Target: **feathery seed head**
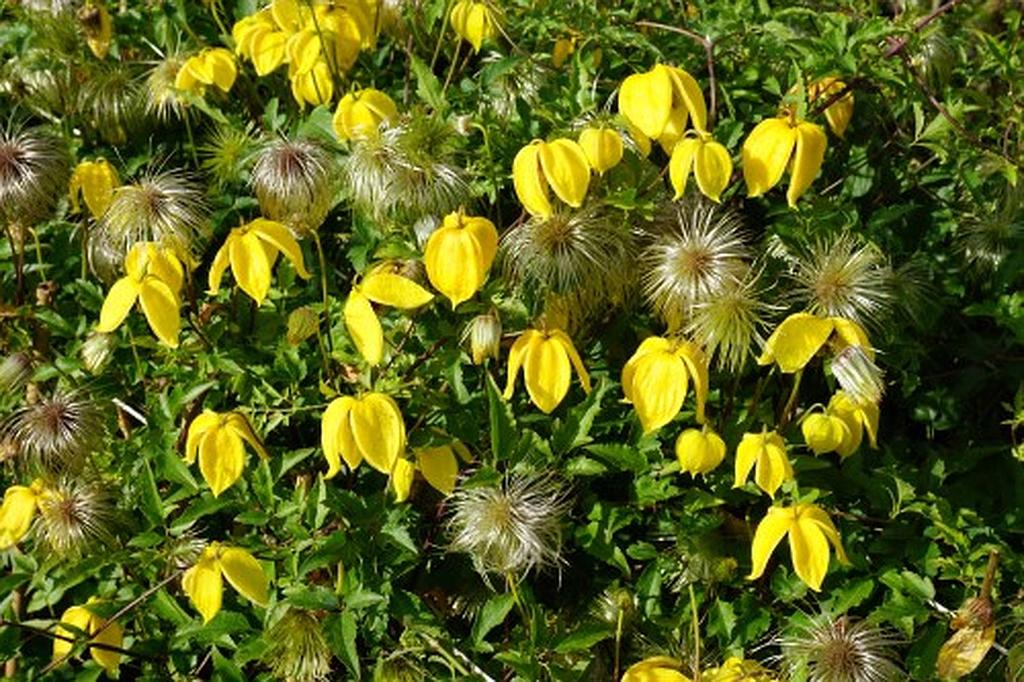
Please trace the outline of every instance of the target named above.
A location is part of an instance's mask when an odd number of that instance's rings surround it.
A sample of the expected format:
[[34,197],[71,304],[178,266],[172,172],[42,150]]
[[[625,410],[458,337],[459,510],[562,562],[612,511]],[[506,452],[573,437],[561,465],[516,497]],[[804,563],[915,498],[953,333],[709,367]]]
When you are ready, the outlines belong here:
[[793,277],[797,284],[797,295],[810,312],[824,316],[843,317],[867,326],[877,325],[889,310],[892,302],[891,280],[892,270],[884,254],[874,244],[859,244],[853,237],[844,234],[830,239],[819,239],[803,253],[797,256]]
[[331,651],[328,645],[319,620],[313,612],[289,607],[287,611],[267,632],[265,638],[269,645],[262,658],[270,667],[275,677],[292,682],[315,682],[328,679],[331,669]]
[[1024,232],[1024,190],[1019,185],[1015,188],[1008,186],[999,200],[998,206],[988,215],[969,217],[959,226],[956,237],[957,247],[968,267],[980,274],[990,273],[998,269],[1007,257],[1019,249]]
[[207,141],[199,147],[199,153],[202,160],[202,167],[220,188],[239,182],[247,176],[246,166],[251,157],[256,144],[254,136],[254,126],[250,123],[243,128],[228,124],[220,125]]
[[887,682],[904,679],[905,675],[896,661],[894,649],[899,640],[889,632],[866,622],[852,620],[846,616],[835,618],[827,614],[820,614],[793,628],[791,633],[777,638],[776,643],[781,647],[783,664],[792,679],[806,679],[810,682]]
[[129,62],[115,61],[106,63],[92,74],[83,87],[81,99],[86,105],[88,127],[99,133],[103,140],[112,145],[118,146],[126,143],[142,124],[146,108],[135,67]]
[[102,487],[94,482],[63,478],[54,484],[45,488],[38,501],[37,537],[47,544],[52,551],[61,556],[78,556],[109,544],[112,540],[111,525],[113,518],[113,509],[109,498]]
[[47,216],[53,209],[57,198],[64,195],[70,172],[68,153],[62,141],[38,129],[24,128],[10,121],[6,126],[0,129],[0,222],[30,226]]
[[830,367],[833,375],[843,390],[856,401],[867,403],[877,403],[881,398],[884,392],[884,373],[865,352],[861,346],[846,346],[831,359]]
[[731,372],[739,371],[745,363],[753,348],[762,346],[765,342],[761,332],[765,325],[764,316],[776,308],[764,300],[758,273],[751,267],[743,278],[731,280],[719,291],[693,305],[689,320],[683,333],[704,348],[709,357],[715,356],[718,366]]
[[494,310],[477,316],[467,326],[463,339],[468,336],[471,354],[474,364],[482,364],[486,358],[498,358],[500,351],[500,344],[503,331],[500,318]]
[[37,400],[17,410],[8,417],[0,428],[0,434],[11,439],[17,446],[20,453],[30,458],[45,469],[52,471],[72,470],[78,468],[87,454],[98,447],[105,434],[102,417],[97,403],[76,392],[66,392],[58,391],[48,397],[38,396]]
[[598,619],[608,625],[626,631],[630,629],[636,615],[636,597],[629,589],[622,587],[608,588],[599,596],[592,610],[593,615]]
[[173,118],[180,118],[186,114],[187,101],[182,92],[176,88],[176,78],[186,59],[183,55],[176,54],[169,54],[153,65],[146,77],[145,86],[145,108],[147,113],[163,123]]
[[250,181],[264,215],[270,219],[287,224],[298,234],[309,233],[319,228],[331,207],[335,192],[333,165],[331,155],[323,146],[309,139],[279,137],[266,143],[256,152]]

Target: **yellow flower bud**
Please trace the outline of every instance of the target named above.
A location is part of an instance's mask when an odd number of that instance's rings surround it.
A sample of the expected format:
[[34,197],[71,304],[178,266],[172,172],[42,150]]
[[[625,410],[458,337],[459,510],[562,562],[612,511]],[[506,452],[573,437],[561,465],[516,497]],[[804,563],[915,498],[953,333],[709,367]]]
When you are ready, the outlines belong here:
[[607,128],[587,128],[580,134],[579,143],[585,154],[590,165],[598,174],[602,174],[616,165],[621,161],[623,154],[623,143],[621,137],[617,131]]
[[689,473],[694,477],[698,474],[706,474],[718,467],[724,459],[726,452],[726,445],[719,435],[708,429],[701,430],[691,428],[683,431],[676,440],[675,451],[681,470]]

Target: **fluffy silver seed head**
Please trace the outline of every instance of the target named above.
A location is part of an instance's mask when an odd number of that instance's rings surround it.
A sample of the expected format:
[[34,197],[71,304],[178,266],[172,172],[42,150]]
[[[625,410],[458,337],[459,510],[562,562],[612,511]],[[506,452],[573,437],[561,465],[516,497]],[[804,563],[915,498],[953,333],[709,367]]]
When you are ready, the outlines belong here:
[[877,326],[883,321],[893,302],[892,289],[892,269],[885,255],[874,244],[861,244],[852,236],[844,234],[833,238],[818,240],[805,251],[797,256],[792,277],[797,284],[796,295],[809,311],[821,315],[843,317],[867,326]]
[[64,478],[46,487],[38,499],[37,537],[55,553],[62,556],[75,556],[98,551],[111,543],[114,514],[111,501],[101,485],[95,482]]
[[833,375],[843,390],[855,400],[864,403],[877,403],[882,397],[885,387],[883,370],[877,366],[874,362],[860,346],[847,346],[838,352],[831,360],[830,368]]
[[269,645],[262,659],[268,664],[276,678],[294,682],[313,682],[328,679],[331,669],[331,650],[328,645],[319,620],[312,612],[291,608],[267,631],[265,638]]
[[87,107],[87,119],[88,127],[99,133],[103,140],[116,146],[125,144],[129,139],[141,126],[145,112],[145,103],[134,66],[130,63],[117,61],[107,63],[95,72],[84,85],[81,95],[81,100]]
[[7,418],[0,427],[0,440],[9,439],[18,449],[19,453],[50,471],[64,471],[78,468],[86,456],[99,446],[105,434],[104,425],[99,405],[78,393],[57,391],[49,397],[41,396],[34,402],[18,409]]
[[29,227],[47,216],[53,209],[58,198],[65,194],[70,171],[67,149],[62,141],[38,129],[23,128],[12,122],[0,130],[0,222],[7,224],[17,223],[24,227]]
[[250,182],[265,216],[288,225],[298,234],[314,231],[321,225],[332,205],[335,193],[333,160],[329,152],[321,145],[311,140],[280,137],[263,144],[255,156]]
[[500,484],[476,487],[459,487],[451,498],[452,514],[448,522],[451,539],[449,550],[469,554],[475,568],[486,580],[491,575],[520,579],[532,570],[560,566],[562,562],[562,522],[572,503],[566,490],[552,474],[531,475],[510,474]]
[[153,64],[146,77],[145,84],[145,109],[147,113],[162,122],[180,118],[186,114],[187,101],[175,86],[177,75],[185,61],[183,56],[176,54],[170,54]]
[[699,301],[692,306],[684,334],[702,346],[710,357],[715,357],[718,367],[731,372],[740,371],[754,348],[761,347],[765,341],[762,332],[765,326],[765,316],[777,308],[764,300],[764,292],[759,283],[758,273],[751,267],[743,278],[730,280],[719,291]]
[[894,648],[900,642],[891,632],[862,621],[853,620],[845,616],[835,618],[825,613],[810,617],[808,622],[797,626],[789,633],[777,638],[783,664],[791,679],[805,679],[809,682],[886,682],[907,679],[896,660]]
[[540,103],[541,91],[546,83],[546,70],[533,60],[527,59],[518,59],[511,63],[510,69],[507,56],[496,52],[489,52],[481,60],[484,65],[505,62],[505,67],[496,70],[496,76],[490,80],[489,96],[485,98],[486,105],[490,107],[499,118],[506,119],[515,115],[520,102],[525,102],[528,107]]

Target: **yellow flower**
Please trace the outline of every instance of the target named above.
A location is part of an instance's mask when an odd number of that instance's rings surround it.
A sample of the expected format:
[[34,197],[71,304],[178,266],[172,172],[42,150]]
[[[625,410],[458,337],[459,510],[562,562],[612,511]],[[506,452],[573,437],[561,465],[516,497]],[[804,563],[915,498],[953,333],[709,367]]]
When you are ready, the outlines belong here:
[[347,330],[360,354],[372,367],[378,365],[382,359],[384,346],[383,329],[371,303],[375,303],[408,310],[418,308],[430,302],[433,298],[432,294],[414,281],[401,275],[388,271],[387,263],[375,268],[357,285],[353,287],[344,305],[343,314]]
[[280,252],[292,263],[299,277],[310,278],[309,274],[305,268],[300,246],[289,230],[280,223],[262,218],[233,229],[216,254],[208,275],[209,294],[216,295],[224,273],[229,264],[239,287],[259,304],[264,301],[270,288],[271,272]]
[[346,94],[339,103],[332,121],[334,130],[339,140],[360,140],[377,138],[381,124],[388,124],[396,118],[398,114],[396,105],[387,94],[372,88],[367,88]]
[[182,586],[192,603],[201,614],[205,623],[210,621],[221,609],[223,590],[224,577],[234,589],[247,599],[261,606],[266,606],[269,599],[268,589],[269,581],[260,564],[249,552],[239,548],[225,546],[217,542],[212,542],[204,549],[197,563],[186,571],[182,578]]
[[453,309],[460,303],[469,299],[481,288],[497,252],[498,233],[492,221],[482,217],[466,216],[460,211],[446,215],[441,226],[430,235],[424,250],[424,261],[428,278],[433,286],[451,301]]
[[189,426],[186,443],[185,462],[190,465],[194,463],[198,455],[201,472],[215,498],[236,482],[241,475],[245,460],[245,441],[249,444],[261,458],[269,458],[268,454],[246,418],[238,412],[218,413],[209,410],[205,411],[194,419]]
[[81,23],[88,47],[97,59],[104,59],[108,52],[112,36],[112,22],[109,12],[103,4],[97,0],[91,0],[78,11],[77,15]]
[[427,448],[416,451],[416,463],[401,458],[396,461],[391,473],[391,486],[396,495],[396,502],[402,503],[408,499],[415,476],[418,469],[427,483],[447,497],[454,490],[458,474],[458,463],[451,445],[444,446]]
[[821,168],[827,144],[826,136],[821,126],[786,115],[761,121],[752,131],[744,143],[742,150],[743,173],[750,197],[760,196],[779,183],[786,168],[790,168],[790,180],[787,192],[787,200],[790,207],[795,207],[797,200],[810,186]]
[[591,392],[589,376],[569,336],[563,331],[557,329],[544,331],[529,328],[517,338],[510,351],[507,384],[503,395],[506,400],[511,398],[520,368],[522,368],[527,391],[533,403],[545,413],[549,413],[557,407],[567,394],[571,378],[571,367],[575,368],[585,392]]
[[827,413],[815,412],[808,415],[802,420],[801,429],[805,442],[815,455],[819,455],[841,449],[845,451],[853,437],[850,429],[844,419]]
[[773,332],[766,342],[762,353],[758,360],[759,365],[777,364],[783,373],[792,373],[804,368],[817,353],[831,340],[836,350],[851,346],[857,346],[863,349],[869,359],[874,360],[874,352],[864,329],[858,323],[839,317],[819,317],[810,313],[795,313],[786,318]]
[[877,449],[877,436],[879,428],[880,412],[878,404],[871,402],[864,402],[856,401],[843,391],[837,391],[830,400],[827,410],[828,414],[839,418],[844,421],[850,434],[849,441],[845,440],[836,450],[841,457],[846,457],[854,453],[860,445],[863,437],[863,433],[866,429],[871,449]]
[[590,165],[598,174],[602,174],[616,165],[621,161],[623,154],[623,143],[620,135],[615,129],[590,127],[582,131],[579,137],[579,145],[583,150]]
[[798,504],[790,507],[771,507],[755,531],[752,548],[752,571],[748,578],[756,579],[764,573],[768,560],[783,537],[788,533],[791,557],[796,574],[814,591],[819,591],[828,569],[830,553],[829,542],[835,549],[840,563],[848,563],[838,532],[825,510],[810,504]]
[[303,108],[307,103],[313,107],[329,103],[333,98],[334,90],[333,79],[328,65],[323,59],[319,59],[309,71],[293,74],[290,78],[292,94],[298,104]]
[[716,202],[720,202],[720,195],[730,181],[733,167],[731,158],[725,147],[713,139],[710,133],[701,133],[696,136],[688,136],[677,142],[672,152],[669,167],[671,184],[675,190],[674,200],[683,196],[688,178],[692,172],[696,179],[698,187],[704,195]]
[[764,431],[760,433],[745,433],[736,451],[734,487],[742,487],[746,482],[752,468],[755,468],[755,484],[773,498],[775,493],[784,481],[792,479],[794,473],[787,455],[785,441],[778,433]]
[[229,92],[237,76],[237,69],[231,52],[224,48],[211,48],[203,50],[198,54],[187,59],[179,70],[175,79],[175,87],[179,90],[191,92],[201,96],[206,86],[214,85],[224,93]]
[[126,275],[112,284],[102,307],[96,331],[104,333],[112,332],[124,321],[134,304],[138,300],[149,325],[160,341],[171,347],[177,347],[180,328],[180,305],[179,294],[183,284],[184,272],[183,266],[173,251],[151,242],[145,242],[134,245],[125,258],[124,265]]
[[693,478],[698,474],[706,474],[718,467],[724,459],[726,452],[726,445],[720,436],[706,427],[702,430],[690,428],[683,431],[676,440],[675,451],[681,470],[689,473]]
[[693,380],[696,399],[696,420],[703,424],[705,417],[704,412],[708,389],[709,379],[707,358],[701,349],[692,342],[653,336],[644,340],[623,368],[621,380],[626,400],[633,403],[645,433],[653,432],[671,421],[680,411],[687,393],[689,380]]
[[741,659],[737,657],[730,657],[719,667],[706,670],[701,675],[701,681],[706,682],[776,682],[777,678],[773,677],[769,671],[755,661]]
[[331,478],[337,474],[343,460],[349,468],[355,470],[364,459],[372,468],[389,475],[405,450],[406,434],[401,412],[393,399],[383,393],[368,393],[360,398],[343,396],[332,401],[323,414],[321,426],[321,443],[329,468],[324,478]]
[[14,485],[6,489],[0,512],[0,550],[5,550],[13,546],[21,540],[28,532],[38,507],[38,501],[44,493],[42,480],[36,480],[29,486]]
[[[837,137],[843,138],[852,116],[854,107],[854,99],[852,91],[848,91],[825,110],[825,115],[830,128]],[[823,102],[828,101],[846,88],[846,84],[841,80],[833,76],[828,76],[810,82],[807,86],[807,97],[808,105],[815,105],[819,100]]]
[[556,40],[552,50],[552,66],[556,69],[561,69],[567,59],[575,52],[576,42],[576,36],[562,37]]
[[83,199],[91,215],[95,218],[101,217],[113,199],[114,188],[119,184],[118,174],[111,164],[102,158],[95,161],[83,161],[76,166],[71,176],[69,184],[69,193],[72,210],[78,213],[81,209],[78,201],[79,195]]
[[627,669],[621,678],[621,682],[690,682],[690,678],[683,674],[680,670],[683,664],[675,659],[663,656],[653,656],[634,664]]
[[459,36],[471,44],[475,52],[479,52],[484,40],[495,38],[498,34],[497,16],[488,3],[474,0],[459,0],[452,9],[450,15],[450,22],[452,27]]
[[66,657],[72,650],[76,639],[84,632],[89,638],[91,657],[113,677],[122,655],[118,652],[92,645],[97,644],[102,646],[121,648],[123,641],[123,629],[117,622],[109,622],[93,611],[90,605],[96,604],[99,600],[92,596],[84,606],[72,606],[63,613],[58,624],[54,629],[53,652],[53,659],[57,660]]
[[573,207],[581,206],[590,182],[590,166],[585,152],[577,142],[563,138],[547,143],[536,139],[518,152],[513,162],[513,178],[515,190],[520,201],[529,214],[549,218],[553,211],[550,203],[548,189],[551,188],[559,199]]
[[695,79],[685,71],[676,67],[657,64],[646,73],[633,74],[624,80],[618,94],[618,104],[620,113],[647,138],[657,139],[667,154],[671,153],[675,144],[683,135],[689,121],[697,132],[706,132],[707,118],[706,104],[701,90]]

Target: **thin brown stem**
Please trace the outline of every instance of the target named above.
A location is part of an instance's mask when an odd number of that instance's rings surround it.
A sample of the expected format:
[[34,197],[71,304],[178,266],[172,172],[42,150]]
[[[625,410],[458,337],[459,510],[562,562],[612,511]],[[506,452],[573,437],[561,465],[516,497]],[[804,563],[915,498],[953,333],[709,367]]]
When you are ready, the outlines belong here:
[[[929,24],[939,17],[952,9],[963,0],[950,0],[915,22],[913,29],[913,33],[917,33]],[[898,39],[889,38],[890,48],[883,54],[887,58],[891,58],[904,50],[909,42],[910,36]]]

